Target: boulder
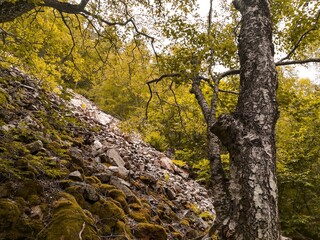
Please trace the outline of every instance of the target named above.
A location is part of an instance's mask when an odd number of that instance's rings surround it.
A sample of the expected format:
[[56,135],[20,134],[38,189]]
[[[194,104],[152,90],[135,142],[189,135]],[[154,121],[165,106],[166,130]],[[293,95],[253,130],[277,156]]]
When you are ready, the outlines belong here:
[[69,175],[69,179],[76,181],[83,181],[83,178],[80,172],[77,170],[78,171],[71,172]]
[[115,166],[122,167],[126,166],[125,165],[125,163],[116,149],[109,149],[107,152],[107,162]]
[[161,167],[171,172],[174,172],[175,170],[175,166],[173,162],[167,157],[162,157],[161,159],[160,157],[159,163]]

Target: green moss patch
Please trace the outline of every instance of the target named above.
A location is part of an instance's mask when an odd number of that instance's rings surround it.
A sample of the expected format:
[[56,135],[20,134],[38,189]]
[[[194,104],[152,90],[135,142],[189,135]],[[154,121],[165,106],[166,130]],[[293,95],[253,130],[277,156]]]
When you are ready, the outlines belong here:
[[103,234],[105,234],[109,235],[114,233],[115,235],[117,232],[117,227],[118,221],[126,222],[126,216],[123,210],[115,203],[111,200],[101,199],[99,201],[90,206],[90,212],[95,215],[99,217],[99,222],[100,228]]
[[94,223],[94,219],[86,212],[79,206],[74,197],[70,195],[65,193],[60,194],[61,197],[58,201],[54,202],[54,210],[53,214],[52,219],[48,227],[41,235],[38,239],[54,240],[61,239],[80,239],[80,234],[82,239],[87,239],[96,240],[100,239],[97,234],[95,228],[93,227]]
[[153,224],[145,223],[140,223],[135,227],[134,232],[134,236],[139,239],[150,240],[167,240],[167,234],[165,230],[162,226]]

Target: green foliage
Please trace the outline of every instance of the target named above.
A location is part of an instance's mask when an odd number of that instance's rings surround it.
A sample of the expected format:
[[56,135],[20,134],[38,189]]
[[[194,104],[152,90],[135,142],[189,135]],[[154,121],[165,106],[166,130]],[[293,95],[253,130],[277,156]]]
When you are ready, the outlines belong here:
[[144,238],[148,239],[161,240],[166,240],[167,238],[167,234],[165,230],[162,226],[154,224],[144,223],[138,223],[134,231],[134,235],[139,239],[143,239]]
[[320,213],[320,194],[319,190],[320,180],[320,175],[318,170],[320,163],[320,149],[317,139],[320,139],[320,103],[319,86],[312,83],[308,80],[304,79],[300,80],[282,78],[280,82],[279,95],[278,93],[281,113],[277,126],[278,168],[279,194],[279,206],[283,232],[295,239],[302,239],[305,237],[315,239],[319,239]]
[[203,159],[196,163],[192,166],[197,174],[198,179],[204,182],[209,182],[210,180],[211,175],[210,168],[210,163],[208,159]]

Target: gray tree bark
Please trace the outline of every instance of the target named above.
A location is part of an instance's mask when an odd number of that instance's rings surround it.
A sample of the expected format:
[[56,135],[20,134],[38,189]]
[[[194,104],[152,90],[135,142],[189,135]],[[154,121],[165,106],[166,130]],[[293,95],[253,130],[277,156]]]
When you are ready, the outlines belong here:
[[234,5],[242,15],[238,54],[240,58],[240,91],[236,111],[231,115],[221,115],[211,130],[227,148],[230,153],[230,183],[229,187],[230,201],[229,216],[224,220],[219,233],[220,239],[249,240],[253,239],[274,240],[280,239],[277,203],[276,165],[275,126],[278,116],[278,111],[276,99],[277,80],[272,39],[272,28],[269,0],[235,0]]

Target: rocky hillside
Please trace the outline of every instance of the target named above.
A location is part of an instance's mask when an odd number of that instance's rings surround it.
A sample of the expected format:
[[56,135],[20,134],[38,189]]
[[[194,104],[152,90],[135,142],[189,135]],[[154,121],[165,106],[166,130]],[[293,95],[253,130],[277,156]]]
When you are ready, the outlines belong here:
[[211,198],[206,189],[188,177],[188,172],[174,165],[171,160],[135,136],[122,133],[117,127],[117,120],[102,112],[82,96],[69,92],[63,99],[51,92],[45,90],[40,81],[11,68],[12,69],[0,69],[0,239],[45,239],[54,240],[61,239],[68,240],[81,239],[141,239],[145,240],[194,239],[204,234],[214,219],[214,211]]

